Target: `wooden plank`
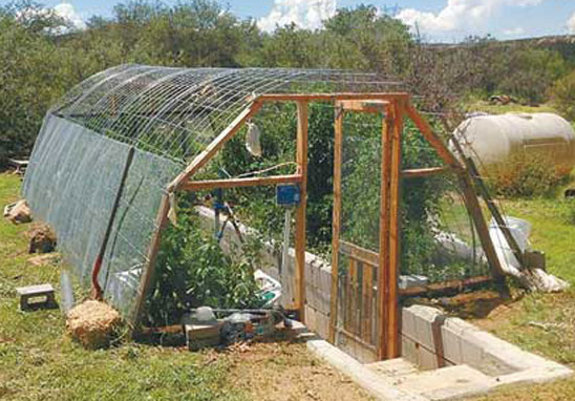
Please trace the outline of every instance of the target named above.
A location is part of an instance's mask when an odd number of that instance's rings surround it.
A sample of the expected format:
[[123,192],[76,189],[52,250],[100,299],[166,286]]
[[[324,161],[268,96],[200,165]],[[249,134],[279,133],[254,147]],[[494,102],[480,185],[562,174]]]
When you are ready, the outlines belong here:
[[452,280],[438,283],[434,283],[424,286],[412,287],[399,290],[399,296],[415,296],[423,294],[444,292],[450,290],[463,288],[487,283],[493,281],[493,277],[489,276],[479,276],[460,280]]
[[493,199],[490,195],[488,190],[474,162],[471,158],[464,155],[459,143],[456,142],[456,148],[463,159],[468,171],[475,183],[479,193],[486,204],[492,216],[495,220],[498,226],[502,232],[515,257],[520,265],[521,269],[525,269],[524,257],[523,252],[520,247],[499,210]]
[[413,169],[403,170],[401,173],[402,178],[407,178],[407,179],[411,178],[426,177],[444,173],[449,171],[451,169],[447,166],[442,166],[440,167],[433,167],[427,168]]
[[387,355],[388,333],[387,327],[388,317],[388,309],[387,300],[389,289],[389,253],[390,199],[391,153],[391,138],[393,134],[393,108],[390,108],[382,125],[382,139],[381,178],[380,203],[379,262],[378,285],[378,312],[377,320],[379,323],[378,333],[379,337],[378,342],[378,359],[384,359]]
[[479,237],[483,249],[489,264],[492,276],[496,281],[503,282],[505,275],[491,239],[486,221],[482,211],[475,191],[473,187],[472,179],[466,170],[461,170],[458,175],[459,181],[463,191],[463,198],[467,209],[473,221]]
[[180,190],[193,191],[210,190],[216,188],[227,188],[246,187],[283,184],[291,183],[294,184],[301,184],[304,177],[300,174],[295,174],[291,175],[284,175],[261,177],[238,178],[217,180],[208,180],[185,182],[180,186]]
[[350,331],[359,337],[360,333],[359,304],[360,299],[359,298],[360,294],[359,293],[358,278],[359,268],[357,260],[350,258],[349,261],[349,275],[351,283],[351,291],[348,295],[348,298],[350,298],[350,303],[351,309],[349,317],[347,319],[350,324]]
[[170,207],[169,194],[167,193],[163,195],[159,209],[156,218],[156,227],[153,233],[147,254],[147,262],[144,266],[143,270],[132,316],[133,327],[131,327],[133,334],[137,334],[140,329],[140,324],[147,294],[149,290],[154,276],[155,268],[155,263],[160,246],[161,238],[161,234],[166,224]]
[[359,93],[342,92],[338,93],[322,93],[300,94],[295,93],[289,94],[265,94],[258,96],[255,100],[258,102],[280,102],[303,101],[333,101],[335,102],[345,100],[365,100],[363,101],[375,100],[394,101],[400,99],[406,99],[410,96],[405,92],[368,93]]
[[32,285],[24,287],[20,287],[16,288],[16,292],[20,295],[26,296],[33,295],[45,295],[50,293],[54,293],[54,287],[50,284],[41,284],[37,285]]
[[382,100],[373,100],[369,101],[361,100],[344,100],[340,102],[343,108],[347,111],[351,111],[373,113],[381,113],[385,111],[386,105],[390,103]]
[[357,260],[375,267],[379,267],[379,254],[373,251],[363,248],[351,243],[341,240],[339,242],[339,249],[341,253]]
[[180,189],[181,185],[186,181],[208,162],[226,142],[234,136],[244,124],[248,120],[259,111],[262,106],[262,103],[256,101],[240,113],[227,128],[222,131],[200,154],[195,157],[191,163],[187,166],[185,170],[178,175],[168,186],[168,192],[173,192]]
[[400,212],[399,208],[400,198],[401,145],[401,140],[403,129],[403,109],[402,104],[398,102],[394,106],[394,114],[393,131],[390,145],[391,149],[390,187],[389,196],[390,194],[389,244],[389,265],[387,292],[387,300],[388,314],[387,329],[388,331],[387,358],[391,359],[399,357],[399,317],[398,286],[400,255]]
[[302,322],[305,322],[305,260],[306,238],[306,215],[307,193],[308,150],[308,104],[303,101],[297,103],[297,112],[298,120],[297,131],[296,160],[298,167],[298,173],[302,178],[300,184],[301,200],[296,211],[295,244],[296,280],[296,304],[299,311],[299,317]]
[[332,252],[331,275],[330,323],[329,342],[335,343],[336,326],[337,322],[338,296],[338,268],[339,258],[340,236],[341,200],[341,175],[342,153],[342,145],[343,125],[344,111],[340,104],[336,104],[336,115],[334,127],[334,174],[333,183],[334,187],[333,192],[332,237]]
[[361,338],[372,345],[372,338],[371,334],[373,313],[372,309],[373,297],[373,267],[363,263],[362,292],[362,323]]
[[412,105],[408,103],[405,110],[410,119],[411,119],[425,138],[434,148],[445,163],[455,168],[460,169],[461,167],[460,163],[437,135],[433,131],[427,122],[423,119]]
[[355,281],[356,267],[356,263],[352,258],[347,258],[348,265],[346,270],[347,270],[345,277],[346,277],[346,285],[345,289],[344,298],[345,311],[343,317],[343,325],[344,329],[350,332],[355,333],[354,321],[355,311],[354,313],[355,299]]
[[339,332],[350,339],[354,340],[357,344],[368,349],[369,350],[373,352],[376,352],[376,347],[372,344],[366,341],[354,333],[342,328],[343,329],[339,329]]

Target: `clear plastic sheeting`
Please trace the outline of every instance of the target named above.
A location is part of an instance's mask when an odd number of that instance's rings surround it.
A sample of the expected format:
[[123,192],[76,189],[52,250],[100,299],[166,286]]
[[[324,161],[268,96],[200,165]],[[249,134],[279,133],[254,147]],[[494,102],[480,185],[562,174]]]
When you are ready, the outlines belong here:
[[[89,285],[93,267],[103,241],[128,154],[129,146],[99,135],[81,126],[53,115],[48,115],[45,120],[25,177],[23,192],[37,218],[49,224],[57,233],[59,247],[75,276],[85,286]],[[147,259],[146,254],[151,235],[155,227],[155,219],[164,188],[182,167],[170,161],[144,151],[136,151],[128,174],[107,245],[99,280],[106,298],[127,317],[131,313],[138,288],[142,268]]]

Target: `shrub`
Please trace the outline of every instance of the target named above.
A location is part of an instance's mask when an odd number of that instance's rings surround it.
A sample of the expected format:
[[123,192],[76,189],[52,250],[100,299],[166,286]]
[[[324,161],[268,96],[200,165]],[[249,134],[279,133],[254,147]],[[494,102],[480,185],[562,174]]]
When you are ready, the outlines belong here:
[[498,195],[509,197],[529,197],[550,195],[557,186],[565,180],[564,175],[558,172],[553,162],[546,157],[521,154],[517,154],[505,162],[487,168],[487,175],[492,191]]
[[571,120],[575,120],[575,70],[573,72],[555,82],[550,91],[551,100],[554,106],[562,113],[564,117]]

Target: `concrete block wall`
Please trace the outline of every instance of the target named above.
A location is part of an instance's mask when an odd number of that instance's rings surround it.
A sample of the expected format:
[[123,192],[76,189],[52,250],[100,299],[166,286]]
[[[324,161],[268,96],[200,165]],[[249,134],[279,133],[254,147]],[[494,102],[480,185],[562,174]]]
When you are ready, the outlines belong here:
[[516,351],[513,359],[502,350],[509,349],[510,345],[458,318],[447,317],[438,309],[421,305],[413,305],[402,310],[402,356],[425,370],[455,365],[466,364],[490,376],[504,375],[524,369],[528,363],[536,364],[541,361],[530,360],[516,357]]

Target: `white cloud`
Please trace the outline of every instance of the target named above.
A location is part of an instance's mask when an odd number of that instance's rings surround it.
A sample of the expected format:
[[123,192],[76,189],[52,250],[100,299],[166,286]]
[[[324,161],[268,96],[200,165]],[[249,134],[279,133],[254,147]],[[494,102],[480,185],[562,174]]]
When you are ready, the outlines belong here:
[[575,12],[574,12],[567,22],[567,28],[569,33],[571,34],[575,34]]
[[322,27],[322,22],[336,14],[336,0],[275,0],[272,9],[268,15],[259,19],[257,22],[260,29],[270,32],[275,30],[276,26],[282,26],[293,22],[301,28],[312,29],[318,29]]
[[405,9],[398,13],[396,17],[408,25],[412,27],[418,26],[418,28],[425,32],[446,32],[455,30],[460,28],[475,27],[480,27],[485,25],[490,17],[505,6],[516,6],[521,7],[534,6],[540,4],[543,0],[448,0],[446,6],[438,13],[426,12],[413,9]]
[[86,24],[82,17],[78,14],[70,3],[62,2],[51,9],[39,7],[29,7],[21,9],[17,12],[16,17],[18,20],[25,21],[39,17],[47,17],[55,15],[65,20],[71,27],[66,27],[64,26],[50,29],[50,32],[57,34],[65,33],[71,29],[86,29]]
[[86,24],[83,18],[77,13],[72,4],[65,2],[63,2],[53,7],[53,9],[56,15],[62,18],[71,24],[74,28],[81,29],[86,29]]
[[509,36],[515,36],[520,35],[525,33],[525,30],[521,27],[517,27],[515,28],[507,29],[503,30],[503,34]]

